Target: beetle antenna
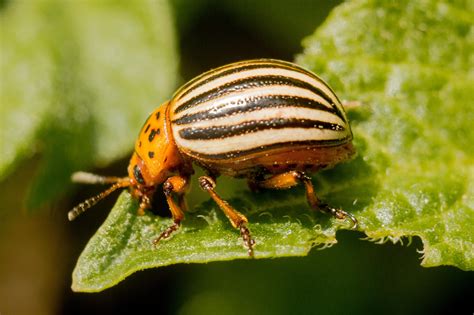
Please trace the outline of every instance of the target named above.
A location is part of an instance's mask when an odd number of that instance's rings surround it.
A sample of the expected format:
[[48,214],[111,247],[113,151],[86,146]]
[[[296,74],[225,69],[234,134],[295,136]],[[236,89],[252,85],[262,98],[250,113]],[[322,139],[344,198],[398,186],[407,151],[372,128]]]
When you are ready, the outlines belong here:
[[[88,173],[79,172],[74,174],[73,175],[73,179],[83,183],[94,184],[94,183],[103,184],[113,182],[115,182],[111,187],[95,196],[88,199],[78,205],[68,212],[68,217],[69,221],[72,221],[85,211],[93,206],[116,190],[125,187],[130,186],[130,182],[128,178],[103,177],[101,176]],[[83,179],[87,179],[87,176],[92,175],[89,179],[97,179],[93,181],[77,179],[74,175],[79,174],[79,177],[85,174],[87,175]]]
[[129,178],[124,178],[108,176],[101,176],[96,174],[85,172],[79,171],[81,172],[76,172],[72,174],[71,179],[73,182],[85,184],[110,184],[117,183],[123,180]]

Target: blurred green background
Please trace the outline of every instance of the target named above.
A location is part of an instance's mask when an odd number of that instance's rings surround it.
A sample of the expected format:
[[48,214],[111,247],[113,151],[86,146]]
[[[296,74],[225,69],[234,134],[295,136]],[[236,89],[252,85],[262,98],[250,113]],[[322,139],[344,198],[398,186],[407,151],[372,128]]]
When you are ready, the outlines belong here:
[[[74,293],[70,290],[71,274],[77,258],[89,239],[107,216],[105,209],[112,208],[114,197],[104,201],[101,207],[93,210],[76,222],[70,224],[66,219],[66,212],[74,205],[97,192],[97,187],[78,187],[75,193],[53,204],[47,204],[42,211],[32,215],[25,212],[23,204],[31,178],[36,174],[41,156],[36,154],[24,161],[0,183],[0,314],[110,314],[146,311],[159,314],[361,314],[372,313],[395,314],[438,314],[459,313],[472,314],[473,274],[451,267],[423,268],[419,266],[421,243],[416,237],[409,246],[387,244],[379,245],[359,240],[365,235],[355,232],[338,232],[338,245],[322,251],[313,250],[308,257],[255,261],[220,262],[201,265],[178,265],[136,273],[114,287],[95,294]],[[264,57],[292,60],[301,50],[300,42],[306,36],[311,34],[339,2],[302,0],[286,1],[225,1],[209,0],[197,1],[175,0],[172,4],[178,44],[181,83],[206,70],[236,60]],[[93,171],[106,174],[123,174],[128,162],[127,158]],[[196,188],[190,198],[191,202],[205,198]],[[11,1],[1,0],[0,10],[7,11]],[[227,180],[225,190],[232,190],[232,181]]]

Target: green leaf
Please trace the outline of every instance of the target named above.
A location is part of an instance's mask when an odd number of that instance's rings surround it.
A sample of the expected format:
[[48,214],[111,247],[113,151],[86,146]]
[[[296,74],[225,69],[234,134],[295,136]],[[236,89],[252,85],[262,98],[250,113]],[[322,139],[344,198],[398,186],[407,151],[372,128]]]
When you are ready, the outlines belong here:
[[[390,240],[395,242],[415,236],[421,237],[424,245],[422,266],[453,265],[465,270],[474,270],[474,233],[471,226],[474,221],[474,133],[471,126],[474,119],[469,97],[473,94],[472,60],[473,36],[471,22],[474,18],[472,8],[446,2],[416,2],[356,1],[339,6],[315,34],[305,40],[305,52],[296,60],[325,77],[343,98],[360,101],[364,104],[350,113],[358,156],[352,161],[316,175],[314,179],[318,195],[331,204],[352,212],[360,222],[360,229],[371,239],[381,241]],[[154,248],[151,243],[171,223],[171,219],[161,218],[149,213],[141,217],[136,215],[137,203],[124,191],[104,224],[93,237],[80,257],[73,275],[73,289],[77,291],[100,291],[113,285],[137,270],[177,263],[204,262],[248,257],[238,234],[214,203],[207,201],[195,207],[187,216],[180,231]],[[253,195],[246,188],[236,188],[226,200],[249,217],[249,227],[256,241],[255,256],[261,258],[305,255],[314,245],[329,246],[336,243],[335,232],[341,228],[348,228],[348,224],[309,210],[301,188],[284,191],[267,191]],[[217,192],[224,187],[218,184]]]
[[[172,220],[159,217],[149,213],[143,216],[136,216],[138,205],[128,192],[124,191],[104,223],[90,241],[78,261],[73,274],[73,291],[95,292],[110,287],[137,270],[180,263],[206,262],[248,258],[248,254],[243,246],[237,230],[233,229],[226,217],[211,201],[204,202],[188,213],[180,231],[175,233],[171,239],[162,241],[155,247],[152,242],[161,232],[172,224]],[[253,236],[257,243],[256,258],[264,258],[306,255],[313,245],[324,243],[328,246],[336,242],[335,233],[337,226],[327,216],[311,214],[304,198],[298,198],[305,192],[298,190],[290,192],[284,192],[276,196],[271,193],[263,193],[257,198],[248,192],[241,191],[238,198],[230,198],[229,202],[248,216]]]
[[330,18],[325,26],[304,42],[305,51],[297,60],[328,79],[337,91],[343,91],[342,96],[347,99],[358,99],[365,104],[355,114],[352,123],[356,146],[372,174],[366,177],[367,182],[376,182],[378,186],[367,206],[357,212],[362,227],[369,238],[377,240],[389,239],[396,242],[404,236],[419,236],[424,244],[422,266],[453,265],[465,270],[474,269],[474,177],[474,133],[472,127],[474,119],[470,97],[474,92],[473,62],[474,40],[472,29],[474,14],[472,3],[445,1],[402,2],[356,1],[341,6]]
[[40,206],[62,194],[72,172],[93,166],[102,166],[129,154],[139,128],[149,113],[172,93],[177,81],[177,59],[173,29],[170,11],[166,2],[136,1],[12,1],[7,2],[0,14],[2,46],[1,71],[2,87],[0,105],[1,132],[0,180],[13,172],[21,163],[35,154],[42,158],[36,179],[32,185],[28,204],[32,209]]

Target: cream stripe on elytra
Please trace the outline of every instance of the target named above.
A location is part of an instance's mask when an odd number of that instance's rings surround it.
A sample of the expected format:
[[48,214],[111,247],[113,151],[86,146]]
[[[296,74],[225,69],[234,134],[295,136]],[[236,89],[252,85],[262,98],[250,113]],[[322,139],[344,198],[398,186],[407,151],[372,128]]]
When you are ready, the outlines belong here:
[[[268,96],[272,96],[286,98],[296,97],[309,99],[329,109],[334,109],[325,99],[311,91],[302,88],[280,85],[272,85],[270,86],[247,88],[243,90],[229,94],[204,102],[175,114],[174,119],[199,112],[204,111],[212,110],[216,111],[225,108],[241,106],[245,106],[250,102],[252,102],[252,98]],[[174,107],[179,106],[180,103],[171,105]]]
[[[229,74],[247,70],[249,69],[279,67],[284,67],[292,69],[296,68],[294,64],[279,60],[267,59],[254,59],[256,60],[241,61],[226,65],[213,69],[201,74],[189,81],[185,84],[179,89],[175,92],[172,98],[175,99],[179,98],[185,95],[193,89],[204,84],[208,82]],[[306,70],[299,68],[301,72],[311,75],[315,74],[306,71]]]
[[310,129],[306,128],[285,128],[283,129],[270,129],[221,139],[203,140],[188,140],[181,138],[176,143],[184,149],[188,150],[206,155],[216,154],[220,154],[232,151],[241,150],[247,150],[280,142],[283,147],[287,143],[295,141],[322,140],[336,140],[341,139],[341,132],[331,130],[314,128]]
[[185,124],[177,124],[173,126],[173,131],[175,134],[180,130],[191,127],[196,128],[201,128],[226,125],[237,125],[250,120],[268,120],[274,118],[291,118],[301,120],[318,120],[337,124],[344,126],[345,122],[339,117],[329,112],[309,108],[291,107],[279,107],[275,108],[263,108],[258,110],[252,111],[250,116],[248,112],[238,112],[234,114],[211,119],[202,119]]
[[[278,76],[284,78],[289,78],[305,82],[318,88],[326,95],[331,98],[333,103],[337,103],[337,99],[329,88],[314,78],[299,72],[286,69],[276,68],[259,68],[235,73],[222,77],[220,77],[194,89],[192,85],[182,92],[188,92],[185,96],[181,97],[178,95],[175,99],[177,107],[193,98],[202,94],[214,88],[219,87],[232,82],[245,79],[268,76]],[[205,80],[206,76],[201,79]]]

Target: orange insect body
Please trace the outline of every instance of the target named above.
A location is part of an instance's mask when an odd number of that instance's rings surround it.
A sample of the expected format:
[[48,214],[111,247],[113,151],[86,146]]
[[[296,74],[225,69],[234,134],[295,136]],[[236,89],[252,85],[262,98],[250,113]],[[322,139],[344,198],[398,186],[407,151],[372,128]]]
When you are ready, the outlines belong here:
[[150,186],[155,186],[164,182],[177,168],[183,164],[183,160],[173,140],[170,123],[167,111],[168,109],[167,102],[153,112],[149,117],[143,126],[135,145],[135,150],[131,158],[128,170],[129,176],[133,181],[132,186],[139,190],[142,185]]
[[247,226],[247,218],[222,199],[215,190],[217,176],[221,174],[230,176],[247,178],[250,188],[287,189],[300,183],[305,186],[308,203],[313,208],[329,213],[339,219],[349,218],[357,227],[357,220],[350,214],[322,203],[315,195],[312,183],[306,173],[330,167],[353,157],[352,134],[342,104],[327,84],[314,74],[292,63],[268,59],[261,59],[236,63],[212,70],[194,79],[178,90],[170,101],[164,103],[151,114],[141,129],[128,169],[128,178],[103,177],[86,173],[75,173],[73,180],[85,183],[113,183],[112,187],[100,194],[85,201],[70,211],[69,216],[71,220],[116,189],[129,186],[133,195],[140,200],[139,215],[151,206],[151,199],[157,188],[162,185],[174,222],[154,242],[167,238],[178,229],[186,211],[184,196],[193,172],[193,162],[206,170],[208,175],[199,177],[199,184],[221,208],[235,228],[239,229],[250,256],[253,256],[254,241]]

